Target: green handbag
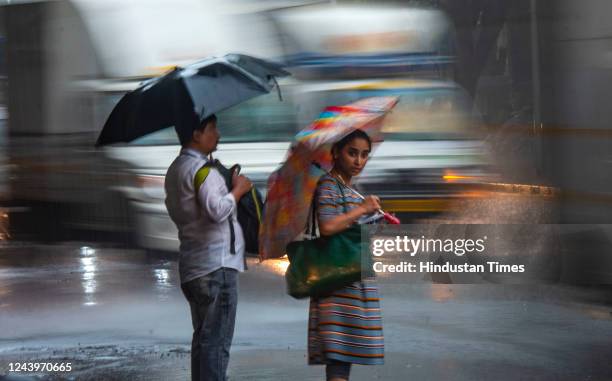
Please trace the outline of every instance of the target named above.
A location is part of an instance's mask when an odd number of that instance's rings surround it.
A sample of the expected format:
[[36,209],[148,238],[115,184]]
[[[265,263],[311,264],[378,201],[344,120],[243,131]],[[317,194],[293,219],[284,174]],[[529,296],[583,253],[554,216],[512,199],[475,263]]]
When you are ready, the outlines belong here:
[[359,225],[354,225],[349,228],[332,236],[308,240],[291,242],[286,248],[290,263],[285,274],[289,294],[294,298],[317,297],[328,295],[334,291],[353,282],[360,280],[362,275],[361,251],[362,247],[361,238],[361,230]]
[[[361,243],[361,230],[360,225],[355,224],[347,229],[335,235],[308,240],[290,242],[287,247],[287,253],[290,263],[286,271],[285,276],[289,295],[298,299],[308,297],[319,297],[331,294],[334,291],[362,278],[362,248],[368,250],[367,243]],[[313,201],[313,227],[315,216],[314,199]],[[363,268],[371,268],[370,265]]]

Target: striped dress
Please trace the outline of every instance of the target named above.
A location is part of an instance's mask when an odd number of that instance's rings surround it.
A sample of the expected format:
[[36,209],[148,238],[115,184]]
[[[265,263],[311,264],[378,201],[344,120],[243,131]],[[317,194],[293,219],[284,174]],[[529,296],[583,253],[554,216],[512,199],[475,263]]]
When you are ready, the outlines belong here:
[[[384,364],[384,347],[381,312],[377,287],[373,279],[368,278],[335,291],[330,296],[321,298],[311,298],[309,312],[308,337],[308,364],[327,364],[332,360],[365,365]],[[359,205],[363,201],[353,192],[347,188],[343,188],[344,194],[344,200],[338,184],[332,176],[326,175],[319,180],[317,187],[316,200],[320,220],[330,219],[345,212]]]

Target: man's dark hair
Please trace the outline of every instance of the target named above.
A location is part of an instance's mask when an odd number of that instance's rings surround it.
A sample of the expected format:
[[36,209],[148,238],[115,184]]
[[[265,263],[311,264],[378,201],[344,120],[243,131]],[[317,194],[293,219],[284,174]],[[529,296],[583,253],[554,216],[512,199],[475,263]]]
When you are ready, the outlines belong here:
[[192,141],[193,133],[196,130],[203,132],[207,125],[212,122],[216,122],[217,118],[215,114],[212,114],[204,119],[197,127],[192,130],[186,131],[182,131],[178,133],[180,144],[184,147],[188,145]]
[[344,147],[355,139],[360,138],[365,139],[368,143],[370,152],[372,148],[372,142],[370,137],[363,130],[357,129],[352,132],[339,141],[334,144],[332,148],[332,155],[335,149],[337,152],[341,151]]

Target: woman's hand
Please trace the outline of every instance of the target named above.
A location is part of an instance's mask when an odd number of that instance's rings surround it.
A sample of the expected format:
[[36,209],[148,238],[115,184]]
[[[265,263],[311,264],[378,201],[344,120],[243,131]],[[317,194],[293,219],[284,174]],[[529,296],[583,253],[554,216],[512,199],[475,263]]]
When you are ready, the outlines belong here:
[[374,196],[369,196],[365,197],[364,201],[361,206],[364,210],[364,214],[371,214],[378,211],[380,209],[381,209],[380,203],[380,199],[378,197]]
[[321,235],[326,236],[332,235],[342,231],[348,228],[364,214],[371,214],[378,211],[380,208],[380,199],[375,196],[368,196],[360,206],[349,211],[350,212],[345,213],[326,221],[319,221],[319,228]]

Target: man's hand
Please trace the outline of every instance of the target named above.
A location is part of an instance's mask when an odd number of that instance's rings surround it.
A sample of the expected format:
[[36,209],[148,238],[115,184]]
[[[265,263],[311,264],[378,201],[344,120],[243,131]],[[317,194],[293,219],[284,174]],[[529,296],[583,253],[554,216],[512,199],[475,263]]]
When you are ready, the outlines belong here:
[[234,196],[236,200],[239,200],[245,193],[249,192],[253,185],[251,181],[246,177],[242,175],[234,175],[232,179],[232,185],[233,187],[231,192]]

